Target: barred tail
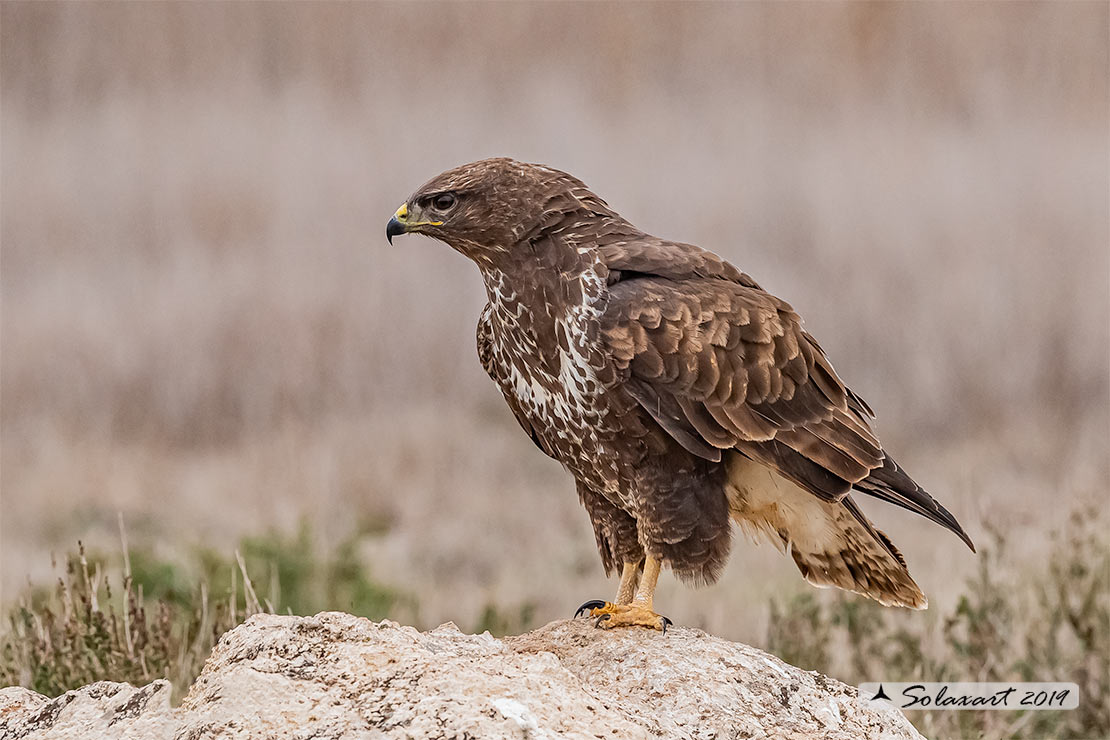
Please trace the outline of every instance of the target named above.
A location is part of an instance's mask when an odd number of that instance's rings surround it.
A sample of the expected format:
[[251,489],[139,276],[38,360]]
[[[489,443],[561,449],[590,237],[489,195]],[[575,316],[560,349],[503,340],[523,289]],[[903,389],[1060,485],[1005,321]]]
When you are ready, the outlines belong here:
[[728,493],[732,518],[750,535],[766,537],[790,555],[807,581],[818,586],[832,586],[862,594],[885,605],[921,609],[927,608],[927,599],[910,575],[904,558],[885,534],[875,528],[849,496],[838,502],[823,501],[767,467],[739,455],[730,457]]

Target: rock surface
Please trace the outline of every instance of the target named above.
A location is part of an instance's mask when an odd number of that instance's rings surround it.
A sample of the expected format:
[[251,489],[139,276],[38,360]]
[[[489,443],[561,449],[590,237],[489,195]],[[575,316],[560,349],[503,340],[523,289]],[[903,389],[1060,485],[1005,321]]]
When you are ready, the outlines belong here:
[[244,738],[683,738],[880,738],[890,740],[921,737],[897,710],[871,706],[850,686],[791,666],[757,649],[715,638],[693,629],[673,628],[665,635],[638,629],[600,631],[587,619],[555,622],[525,635],[500,639],[485,635],[464,635],[451,623],[426,633],[390,622],[377,623],[340,613],[324,613],[310,618],[258,614],[222,638],[180,707],[170,708],[170,684],[160,680],[138,689],[126,684],[98,682],[52,700],[19,687],[0,690],[0,739],[119,738],[189,740]]

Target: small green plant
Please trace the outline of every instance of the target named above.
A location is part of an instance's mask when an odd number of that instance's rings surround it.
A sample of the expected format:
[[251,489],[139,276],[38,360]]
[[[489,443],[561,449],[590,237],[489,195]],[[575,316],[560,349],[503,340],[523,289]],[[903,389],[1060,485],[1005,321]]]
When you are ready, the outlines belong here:
[[884,679],[896,681],[1070,681],[1080,685],[1080,708],[1070,711],[909,711],[906,716],[927,736],[942,738],[1085,738],[1110,736],[1110,684],[1107,660],[1110,652],[1110,545],[1097,512],[1076,512],[1065,529],[1054,537],[1050,556],[1041,568],[1034,568],[1011,553],[1001,532],[990,531],[992,543],[981,551],[977,570],[951,612],[940,620],[926,613],[893,612],[875,603],[845,594],[823,603],[811,592],[790,598],[783,606],[773,600],[767,648],[795,665],[834,675],[851,684]]

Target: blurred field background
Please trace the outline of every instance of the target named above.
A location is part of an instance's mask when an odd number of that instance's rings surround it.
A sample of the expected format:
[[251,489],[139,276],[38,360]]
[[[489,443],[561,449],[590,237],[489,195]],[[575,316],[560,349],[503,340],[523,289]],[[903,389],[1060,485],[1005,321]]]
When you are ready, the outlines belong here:
[[[1107,3],[472,4],[4,3],[0,7],[0,411],[0,602],[12,604],[27,582],[50,583],[50,553],[85,545],[113,551],[121,511],[132,543],[171,561],[203,547],[230,550],[241,538],[311,528],[321,549],[358,535],[358,560],[375,580],[414,597],[418,625],[476,624],[488,604],[529,605],[535,623],[568,616],[584,599],[611,596],[569,475],[534,450],[477,363],[473,328],[485,297],[474,267],[439,243],[411,237],[385,245],[384,222],[416,187],[446,167],[502,154],[570,170],[646,231],[712,248],[799,309],[845,379],[874,406],[885,446],[983,542],[988,524],[1008,534],[1015,577],[1044,557],[1050,533],[1077,507],[1105,501],[1110,483],[1108,13]],[[665,578],[656,603],[674,621],[764,646],[770,596],[807,589],[789,559],[738,539],[722,582],[694,593]],[[866,506],[903,552],[936,611],[949,609],[977,560],[949,533],[890,506]]]

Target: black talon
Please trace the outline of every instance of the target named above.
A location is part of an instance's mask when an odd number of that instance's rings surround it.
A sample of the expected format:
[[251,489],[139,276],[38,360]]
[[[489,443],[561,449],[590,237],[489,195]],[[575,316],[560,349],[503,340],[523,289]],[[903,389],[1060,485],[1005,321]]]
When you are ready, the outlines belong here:
[[661,615],[661,617],[663,624],[662,630],[662,634],[665,635],[668,627],[673,625],[673,621],[666,617]]
[[591,600],[584,603],[579,607],[575,613],[575,618],[576,618],[593,609],[604,607],[606,603],[605,601],[594,599],[596,600]]
[[611,619],[611,615],[607,613],[601,615],[596,619],[595,624],[595,628],[599,628],[601,623],[602,622]]

